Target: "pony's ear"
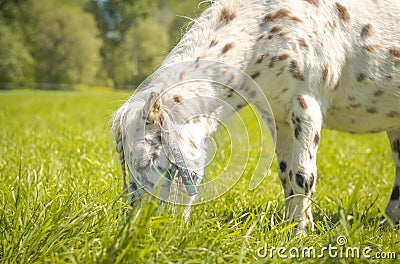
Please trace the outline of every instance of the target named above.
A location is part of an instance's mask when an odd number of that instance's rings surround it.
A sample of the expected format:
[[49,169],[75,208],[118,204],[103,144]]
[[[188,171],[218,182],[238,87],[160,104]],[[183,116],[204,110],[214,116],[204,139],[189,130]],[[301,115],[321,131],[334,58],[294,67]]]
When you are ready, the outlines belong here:
[[152,91],[144,106],[144,112],[143,110],[144,118],[146,118],[148,123],[157,124],[155,123],[160,123],[161,118],[162,114],[162,106],[161,99],[159,94],[153,91]]

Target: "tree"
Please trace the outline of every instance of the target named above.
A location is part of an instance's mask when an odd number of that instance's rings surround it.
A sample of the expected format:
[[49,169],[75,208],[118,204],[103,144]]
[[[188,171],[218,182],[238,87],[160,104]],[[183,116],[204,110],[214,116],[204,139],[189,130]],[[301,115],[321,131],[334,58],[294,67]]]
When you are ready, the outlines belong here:
[[122,86],[138,84],[150,74],[160,63],[172,46],[178,42],[184,27],[191,20],[175,15],[177,14],[192,17],[199,13],[208,4],[202,4],[200,10],[197,6],[200,0],[78,0],[0,0],[0,82],[29,82],[74,83],[89,83],[95,80],[104,81],[110,85]]
[[172,13],[175,14],[171,19],[169,26],[168,34],[170,35],[170,41],[171,46],[172,46],[178,43],[180,39],[182,34],[186,32],[190,27],[193,18],[199,15],[202,11],[208,7],[211,3],[207,1],[195,0],[169,0],[167,3],[163,2],[165,6],[168,2],[168,8],[170,8]]
[[132,79],[135,83],[139,83],[154,71],[154,69],[160,65],[167,52],[170,47],[169,42],[168,28],[154,17],[147,19],[142,22],[136,27],[127,32],[125,44],[123,47],[128,53],[131,53],[132,59],[132,72],[134,75]]
[[[123,86],[127,85],[138,84],[146,78],[161,62],[163,58],[172,45],[176,43],[179,38],[180,28],[187,19],[177,18],[174,14],[179,11],[184,14],[193,15],[199,9],[195,8],[200,0],[191,0],[187,1],[179,0],[172,0],[168,1],[156,0],[151,1],[145,0],[105,0],[96,2],[91,1],[87,3],[86,9],[93,14],[96,19],[99,30],[100,29],[104,44],[101,50],[101,54],[103,59],[103,66],[108,77],[111,78],[116,86]],[[170,36],[173,36],[172,42]]]
[[34,60],[31,54],[31,50],[29,44],[31,28],[27,22],[30,3],[26,0],[0,0],[0,83],[17,82],[33,82],[33,70]]
[[137,56],[141,56],[137,51],[137,43],[135,35],[137,31],[133,32],[132,29],[137,28],[142,21],[150,16],[157,8],[156,1],[140,0],[108,0],[104,1],[90,1],[86,3],[85,10],[94,15],[97,25],[100,30],[100,35],[103,40],[103,45],[101,49],[101,53],[103,69],[100,73],[102,78],[107,78],[111,79],[114,85],[118,87],[131,85],[139,83],[137,76],[142,68],[137,65]]
[[92,16],[84,12],[79,5],[67,4],[60,1],[46,0],[48,1],[34,1],[32,12],[32,22],[35,26],[33,35],[34,53],[33,53],[36,60],[35,71],[35,81],[40,82],[63,83],[89,83],[93,81],[99,68],[100,57],[99,52],[101,41],[98,37],[98,30],[95,22]]
[[23,81],[28,81],[32,75],[31,73],[33,64],[33,59],[31,55],[17,35],[8,27],[4,25],[0,25],[0,83],[14,82]]

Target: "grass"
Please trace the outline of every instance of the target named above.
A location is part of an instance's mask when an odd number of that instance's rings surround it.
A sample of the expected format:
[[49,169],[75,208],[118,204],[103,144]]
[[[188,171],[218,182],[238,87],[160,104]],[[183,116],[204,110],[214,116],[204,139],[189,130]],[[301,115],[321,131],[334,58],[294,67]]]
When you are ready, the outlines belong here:
[[[263,246],[274,247],[285,247],[287,257],[291,247],[299,248],[314,247],[318,255],[324,247],[332,246],[344,249],[352,247],[362,248],[371,247],[370,254],[395,252],[400,259],[400,235],[397,229],[380,227],[374,220],[380,216],[390,196],[394,174],[388,141],[384,134],[356,136],[324,130],[318,158],[319,175],[313,210],[316,227],[315,233],[305,236],[293,236],[289,227],[282,220],[284,201],[274,163],[267,179],[254,191],[248,191],[248,177],[243,177],[232,189],[218,200],[195,206],[189,223],[185,223],[171,212],[155,214],[157,207],[154,201],[148,202],[127,220],[121,214],[125,207],[120,198],[122,185],[108,127],[111,114],[127,97],[125,93],[55,92],[12,91],[0,93],[0,263],[186,263],[285,262],[343,263],[352,262],[396,262],[392,259],[378,259],[331,257],[326,250],[323,258],[280,258],[275,251],[274,258],[263,257]],[[347,238],[346,247],[340,247],[336,240],[341,235]]]

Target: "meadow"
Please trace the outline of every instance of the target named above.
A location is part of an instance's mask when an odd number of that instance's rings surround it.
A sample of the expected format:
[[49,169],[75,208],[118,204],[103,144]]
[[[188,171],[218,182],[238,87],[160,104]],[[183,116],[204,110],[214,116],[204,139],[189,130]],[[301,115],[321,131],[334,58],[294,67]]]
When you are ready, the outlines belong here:
[[[318,157],[318,171],[317,190],[313,204],[315,231],[307,236],[293,236],[290,225],[283,221],[284,199],[277,174],[276,163],[272,165],[270,175],[253,191],[248,190],[248,175],[241,178],[238,183],[219,199],[192,207],[192,218],[186,224],[173,212],[156,213],[158,204],[151,200],[127,219],[121,213],[128,208],[121,200],[121,177],[109,129],[109,122],[112,114],[131,92],[24,91],[0,91],[0,263],[254,263],[298,262],[309,263],[375,263],[395,263],[394,255],[400,260],[400,234],[397,227],[380,227],[375,220],[381,215],[390,196],[394,175],[388,140],[384,133],[372,135],[352,135],[324,130]],[[313,248],[317,255],[302,257],[301,250]],[[357,248],[361,251],[359,258],[344,253]],[[337,255],[324,248],[337,248]],[[276,250],[269,254],[272,248],[283,248],[279,254]]]

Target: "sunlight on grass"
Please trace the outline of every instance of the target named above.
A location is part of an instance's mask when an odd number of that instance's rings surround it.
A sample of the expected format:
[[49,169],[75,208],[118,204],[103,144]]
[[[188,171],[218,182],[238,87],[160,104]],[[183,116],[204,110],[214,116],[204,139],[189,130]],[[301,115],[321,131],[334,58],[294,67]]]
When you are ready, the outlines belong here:
[[[120,199],[122,185],[108,126],[111,114],[127,97],[127,93],[55,92],[12,91],[0,93],[0,225],[1,233],[0,262],[9,263],[144,263],[211,263],[254,262],[258,261],[289,262],[278,258],[270,259],[261,257],[256,251],[266,244],[276,247],[314,247],[319,250],[328,245],[337,246],[337,239],[341,234],[347,238],[346,246],[371,247],[372,252],[396,252],[400,257],[399,244],[400,235],[397,230],[379,227],[374,221],[382,212],[390,195],[394,174],[388,142],[384,134],[356,136],[324,130],[318,158],[319,177],[314,202],[314,216],[317,230],[312,234],[302,237],[294,237],[282,218],[284,207],[283,195],[276,172],[276,164],[272,164],[271,173],[255,191],[248,191],[248,183],[251,172],[247,171],[234,187],[221,198],[208,203],[195,206],[189,223],[185,223],[171,211],[164,210],[154,201],[149,201],[141,208],[131,213],[131,217],[127,221],[122,213],[126,207]],[[311,259],[312,262],[346,262],[346,259],[332,259],[327,254],[321,259]],[[305,259],[291,259],[291,262],[301,262]],[[254,140],[259,136],[255,133],[250,135]],[[211,168],[218,168],[218,164],[212,164]]]

